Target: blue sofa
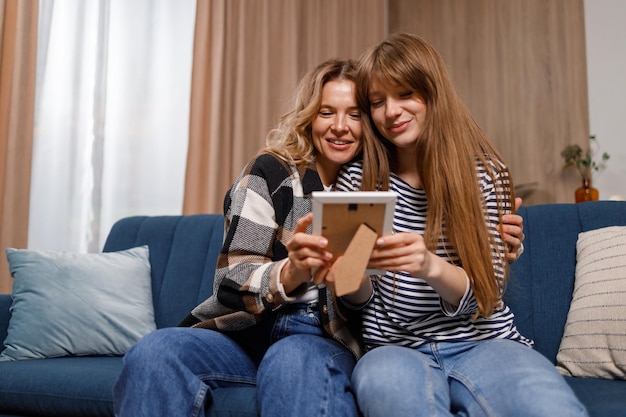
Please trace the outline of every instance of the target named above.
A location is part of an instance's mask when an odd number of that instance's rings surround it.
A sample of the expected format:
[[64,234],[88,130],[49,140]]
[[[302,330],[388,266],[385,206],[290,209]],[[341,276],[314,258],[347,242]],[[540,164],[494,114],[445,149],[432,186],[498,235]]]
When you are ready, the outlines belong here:
[[[525,253],[513,266],[512,278],[506,294],[507,301],[516,313],[517,324],[522,333],[534,339],[538,350],[554,362],[565,323],[573,288],[576,240],[579,232],[611,225],[626,225],[626,202],[603,201],[579,204],[559,204],[522,207],[519,213],[524,217]],[[133,217],[122,219],[114,225],[105,244],[104,251],[115,251],[145,244],[149,244],[156,320],[158,327],[174,326],[197,304],[212,293],[213,274],[223,235],[223,219],[221,215],[186,216]],[[113,416],[111,390],[122,366],[122,357],[70,357],[9,362],[0,362],[0,417],[53,416]],[[592,417],[626,417],[626,382],[583,378],[566,378],[579,397],[587,406]],[[254,388],[225,388],[214,391],[214,400],[208,416],[257,416]],[[11,300],[9,295],[0,295],[0,340],[4,340],[10,317],[9,308]]]
[[[525,251],[519,260],[511,265],[512,273],[505,295],[505,300],[515,313],[516,324],[521,333],[535,341],[535,348],[556,365],[556,358],[566,321],[573,292],[576,262],[576,244],[579,233],[609,226],[626,226],[626,201],[597,201],[577,204],[557,204],[522,207],[518,212],[524,219]],[[612,380],[566,377],[567,381],[578,397],[586,406],[591,417],[626,417],[626,380]]]
[[[112,228],[104,246],[104,252],[117,251],[145,244],[149,245],[155,319],[158,328],[175,326],[197,305],[212,293],[212,285],[216,261],[222,244],[224,223],[222,215],[206,214],[187,216],[130,217],[118,221]],[[0,362],[0,417],[50,416],[113,416],[112,388],[122,368],[122,357],[68,357],[62,358]],[[209,416],[257,416],[253,388],[235,388],[215,391],[215,403]],[[11,299],[9,295],[0,295],[0,341],[5,339],[9,322]]]

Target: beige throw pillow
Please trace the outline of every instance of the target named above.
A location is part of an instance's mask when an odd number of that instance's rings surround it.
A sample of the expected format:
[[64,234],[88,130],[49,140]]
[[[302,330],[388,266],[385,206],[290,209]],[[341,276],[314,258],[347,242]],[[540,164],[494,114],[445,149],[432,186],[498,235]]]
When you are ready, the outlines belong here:
[[580,233],[577,244],[577,260],[574,292],[563,336],[557,356],[557,368],[563,375],[581,377],[591,377],[609,379],[626,379],[626,227],[614,226]]

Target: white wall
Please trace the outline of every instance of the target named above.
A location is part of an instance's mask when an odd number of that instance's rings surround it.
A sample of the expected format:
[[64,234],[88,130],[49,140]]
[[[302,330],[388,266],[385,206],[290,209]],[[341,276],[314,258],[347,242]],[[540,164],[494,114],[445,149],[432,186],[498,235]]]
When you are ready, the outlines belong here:
[[585,25],[587,50],[588,92],[589,96],[590,134],[596,134],[600,152],[609,152],[610,158],[604,170],[594,173],[593,184],[599,191],[601,199],[608,199],[616,195],[626,197],[626,44],[626,0],[585,0]]

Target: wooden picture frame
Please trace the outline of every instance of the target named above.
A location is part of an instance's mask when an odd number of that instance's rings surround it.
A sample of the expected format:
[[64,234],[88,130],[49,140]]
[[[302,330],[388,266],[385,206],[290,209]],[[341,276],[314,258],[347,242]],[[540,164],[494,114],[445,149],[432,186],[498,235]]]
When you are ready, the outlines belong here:
[[[343,255],[355,234],[361,225],[365,224],[379,236],[391,234],[393,230],[393,219],[397,196],[395,192],[389,191],[354,191],[350,192],[341,191],[329,192],[312,192],[312,209],[313,213],[312,234],[321,235],[328,239],[328,245],[327,250],[335,256]],[[364,272],[369,275],[377,275],[385,272],[380,270],[368,269]]]

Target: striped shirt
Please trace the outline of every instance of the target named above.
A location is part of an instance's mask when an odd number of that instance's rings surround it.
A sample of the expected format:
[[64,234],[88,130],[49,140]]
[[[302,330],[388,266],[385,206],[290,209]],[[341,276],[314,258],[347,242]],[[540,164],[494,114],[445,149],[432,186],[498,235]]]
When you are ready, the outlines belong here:
[[[534,343],[520,334],[514,325],[512,311],[503,303],[488,317],[472,318],[478,307],[469,283],[458,307],[454,307],[443,301],[436,291],[422,279],[404,272],[388,273],[373,280],[374,294],[372,301],[363,309],[363,330],[366,347],[370,349],[382,345],[399,345],[413,348],[429,342],[441,341],[452,342],[503,338],[517,341],[530,346]],[[398,194],[393,223],[394,233],[405,232],[424,233],[428,203],[424,190],[413,188],[396,175],[391,174],[390,189]],[[489,232],[493,234],[498,247],[492,249],[494,268],[498,280],[504,278],[503,258],[497,253],[503,253],[504,245],[496,228],[499,221],[496,199],[499,193],[503,196],[510,182],[505,170],[494,183],[483,164],[478,164],[477,169],[478,179],[485,202],[485,215]],[[344,191],[359,190],[361,182],[363,165],[359,162],[347,166],[340,174],[336,190]],[[457,266],[461,266],[459,257],[445,235],[445,225],[435,253]]]

